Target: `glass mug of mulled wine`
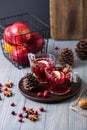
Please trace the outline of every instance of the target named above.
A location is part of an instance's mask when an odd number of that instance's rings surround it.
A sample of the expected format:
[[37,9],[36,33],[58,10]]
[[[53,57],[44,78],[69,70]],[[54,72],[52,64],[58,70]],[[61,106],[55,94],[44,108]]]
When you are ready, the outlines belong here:
[[54,67],[52,68],[46,68],[45,71],[48,84],[49,88],[49,91],[54,94],[59,95],[63,95],[68,93],[69,92],[70,92],[72,84],[72,82],[77,82],[78,79],[76,78],[78,78],[76,73],[72,73],[71,69],[70,71],[65,71],[67,70],[67,66],[65,69],[58,67]]
[[41,84],[42,83],[47,83],[47,78],[45,73],[45,69],[48,68],[53,68],[55,65],[55,60],[56,62],[55,57],[55,56],[51,54],[45,53],[35,54],[29,53],[28,56],[30,64],[31,69],[33,73],[37,76]]

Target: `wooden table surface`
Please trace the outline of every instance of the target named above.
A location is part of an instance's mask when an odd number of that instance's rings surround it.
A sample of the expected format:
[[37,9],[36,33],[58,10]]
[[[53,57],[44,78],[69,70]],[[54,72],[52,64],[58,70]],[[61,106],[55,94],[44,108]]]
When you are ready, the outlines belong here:
[[[1,93],[0,94],[2,98],[2,100],[0,100],[0,130],[86,130],[87,128],[87,117],[84,117],[77,113],[73,111],[69,108],[71,103],[75,100],[77,96],[75,96],[70,99],[60,103],[51,104],[41,103],[35,102],[28,99],[23,96],[20,92],[18,88],[18,84],[20,79],[23,77],[26,72],[30,72],[30,68],[28,67],[24,69],[19,69],[17,68],[4,57],[0,46],[0,84],[1,82],[4,86],[5,84],[5,83],[9,81],[14,82],[14,85],[12,89],[11,89],[13,92],[13,96],[11,97],[7,97],[3,96],[3,92]],[[74,51],[74,49],[76,46],[77,41],[57,41],[49,40],[48,48],[48,52],[56,55],[57,56],[63,48],[68,47],[72,48],[73,50]],[[38,110],[39,114],[39,120],[35,122],[33,122],[27,119],[23,118],[23,122],[18,122],[18,117],[16,114],[15,116],[11,115],[11,111],[15,111],[17,113],[23,112],[22,109],[23,105],[24,106],[31,108],[34,108],[34,110]],[[74,56],[75,58],[74,60],[73,71],[77,71],[82,80],[82,89],[83,87],[83,86],[87,86],[87,61],[82,61],[77,58],[74,52]],[[45,111],[46,112],[40,112],[39,109],[40,107],[44,107]],[[13,107],[9,105],[12,101],[13,102],[17,105]],[[59,48],[58,50],[54,50],[54,46],[56,46],[56,44]],[[87,95],[87,90],[86,92],[86,97]],[[85,96],[84,93],[83,96]],[[87,111],[85,111],[86,112],[87,114]]]

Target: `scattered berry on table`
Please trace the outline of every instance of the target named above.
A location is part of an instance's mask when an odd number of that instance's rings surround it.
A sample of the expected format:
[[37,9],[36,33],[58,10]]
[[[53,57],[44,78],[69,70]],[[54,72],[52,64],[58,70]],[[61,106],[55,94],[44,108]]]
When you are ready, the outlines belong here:
[[54,49],[57,50],[59,49],[58,46],[54,46]]
[[42,107],[41,107],[38,109],[42,112],[44,112],[44,108]]
[[15,111],[12,111],[11,113],[12,115],[16,115]]
[[37,115],[38,115],[38,111],[34,111],[34,114]]
[[1,82],[0,85],[1,88],[3,86]]
[[26,111],[26,107],[24,105],[22,108],[23,111]]
[[7,91],[8,91],[8,88],[6,87],[2,90]]
[[21,122],[22,122],[22,118],[19,118],[18,121]]
[[18,114],[19,117],[23,117],[23,114],[21,113]]
[[15,106],[15,104],[16,103],[12,102],[11,101],[10,106]]
[[43,96],[42,92],[38,92],[37,95],[38,97],[42,97]]

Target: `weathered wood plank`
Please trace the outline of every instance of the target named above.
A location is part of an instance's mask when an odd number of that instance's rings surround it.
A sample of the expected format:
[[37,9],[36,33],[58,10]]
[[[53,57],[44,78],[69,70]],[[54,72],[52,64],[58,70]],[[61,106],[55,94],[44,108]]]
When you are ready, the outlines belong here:
[[[86,31],[85,36],[87,36],[86,34],[87,32],[85,28],[86,28],[86,11],[87,13],[86,7],[87,3],[86,5],[86,0],[84,0],[84,3],[83,0],[50,0],[50,29],[51,37],[56,40],[61,39],[80,39],[84,36],[83,27],[84,25],[85,33]],[[86,6],[83,6],[83,2],[84,4]]]

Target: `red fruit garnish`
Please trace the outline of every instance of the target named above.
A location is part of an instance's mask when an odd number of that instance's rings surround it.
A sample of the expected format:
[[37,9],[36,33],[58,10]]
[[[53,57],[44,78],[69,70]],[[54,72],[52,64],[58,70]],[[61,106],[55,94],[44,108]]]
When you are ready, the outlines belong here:
[[37,115],[38,115],[38,111],[34,111],[34,114]]
[[15,111],[12,111],[11,113],[12,115],[16,115]]
[[23,111],[26,111],[26,107],[24,105],[22,108]]
[[0,87],[2,87],[2,84],[0,82]]
[[38,92],[37,95],[38,97],[42,97],[44,95],[40,92]]
[[43,109],[45,108],[41,107],[38,109],[42,112],[45,110]]
[[2,90],[7,91],[8,91],[8,88],[6,87]]
[[58,46],[55,46],[54,49],[57,50],[58,50]]
[[43,94],[44,97],[47,97],[49,93],[48,89],[47,91],[46,89]]
[[18,114],[19,117],[23,117],[23,114],[21,113]]
[[16,103],[12,102],[11,101],[10,106],[15,106],[15,104]]
[[21,122],[22,122],[22,118],[19,118],[18,121]]

